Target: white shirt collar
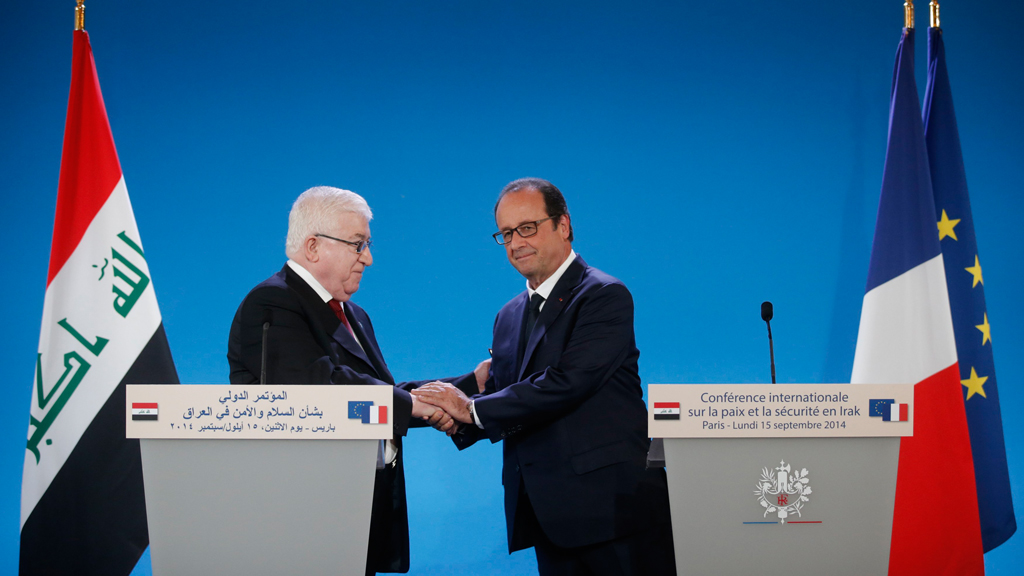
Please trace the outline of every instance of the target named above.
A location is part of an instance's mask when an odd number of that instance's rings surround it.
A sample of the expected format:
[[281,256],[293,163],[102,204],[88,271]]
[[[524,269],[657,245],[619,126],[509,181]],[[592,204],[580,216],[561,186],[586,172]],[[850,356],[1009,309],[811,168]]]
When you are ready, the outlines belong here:
[[289,259],[286,264],[303,280],[317,293],[325,303],[333,299],[333,297],[315,278],[310,272],[301,265],[293,260]]
[[576,256],[575,251],[571,249],[569,254],[565,261],[560,266],[552,275],[538,286],[536,290],[530,288],[528,280],[527,283],[528,298],[532,298],[534,293],[540,294],[546,301],[549,297],[553,289],[557,283],[569,266],[575,260]]

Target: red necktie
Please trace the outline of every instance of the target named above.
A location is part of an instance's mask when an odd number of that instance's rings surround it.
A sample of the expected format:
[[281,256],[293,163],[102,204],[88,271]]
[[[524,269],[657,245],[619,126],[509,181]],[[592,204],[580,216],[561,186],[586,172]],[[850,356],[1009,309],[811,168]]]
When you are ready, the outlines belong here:
[[344,311],[340,302],[334,299],[332,299],[327,302],[335,314],[341,322],[353,336],[355,338],[355,334]]

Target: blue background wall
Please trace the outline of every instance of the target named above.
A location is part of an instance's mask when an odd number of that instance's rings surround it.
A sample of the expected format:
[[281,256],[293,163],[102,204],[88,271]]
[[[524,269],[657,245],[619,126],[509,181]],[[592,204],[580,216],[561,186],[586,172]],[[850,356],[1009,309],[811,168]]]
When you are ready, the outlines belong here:
[[[185,0],[170,3],[93,0],[87,18],[107,108],[180,377],[185,383],[226,383],[226,335],[235,308],[249,288],[281,267],[288,207],[300,191],[315,184],[330,184],[361,192],[373,207],[374,262],[356,299],[371,314],[390,367],[399,380],[468,372],[486,354],[494,312],[524,286],[493,241],[492,202],[503,183],[526,174],[549,178],[567,194],[576,230],[576,249],[593,264],[625,280],[636,300],[636,325],[644,383],[770,381],[760,303],[770,299],[780,382],[849,381],[884,159],[893,57],[902,24],[902,2],[577,2],[204,2]],[[0,574],[17,570],[21,466],[55,202],[70,71],[73,2],[6,2],[0,46],[0,211],[7,220],[0,230],[7,280],[0,285],[6,327],[0,334],[0,370],[8,400],[0,404]],[[1022,190],[1024,59],[1024,5],[949,1],[943,7],[945,37],[984,272],[1018,518],[1024,519],[1024,421],[1021,417],[1024,339]],[[414,574],[528,574],[535,570],[531,551],[507,556],[502,523],[499,446],[478,446],[460,455],[440,434],[418,430],[406,443]],[[985,557],[990,574],[1015,574],[1024,546],[1021,535]],[[924,94],[927,6],[919,1],[917,67],[920,94]]]

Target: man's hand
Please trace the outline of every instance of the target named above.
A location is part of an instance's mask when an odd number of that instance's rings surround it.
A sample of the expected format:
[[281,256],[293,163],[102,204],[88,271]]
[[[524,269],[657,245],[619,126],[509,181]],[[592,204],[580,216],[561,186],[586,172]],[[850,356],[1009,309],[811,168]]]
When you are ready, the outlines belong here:
[[438,407],[446,412],[457,421],[467,424],[475,424],[469,409],[471,401],[461,391],[450,384],[436,381],[419,387],[412,391],[414,399]]
[[491,364],[491,359],[489,358],[479,363],[474,372],[478,387],[479,392],[482,393],[485,391],[485,385],[489,377]]
[[453,435],[458,429],[458,424],[454,421],[452,417],[443,410],[422,401],[413,396],[413,407],[412,412],[414,417],[421,418],[434,428],[445,433],[449,436]]

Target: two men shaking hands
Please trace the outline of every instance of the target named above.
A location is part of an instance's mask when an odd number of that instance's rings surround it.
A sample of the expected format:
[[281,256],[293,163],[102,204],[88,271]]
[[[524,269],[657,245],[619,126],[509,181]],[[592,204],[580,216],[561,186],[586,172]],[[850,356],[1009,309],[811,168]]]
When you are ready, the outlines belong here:
[[492,356],[467,375],[431,381],[395,383],[380,352],[368,314],[351,300],[367,267],[373,264],[369,223],[373,215],[362,196],[328,186],[309,189],[297,199],[290,214],[286,250],[289,260],[279,272],[254,288],[240,304],[231,327],[228,350],[231,383],[259,383],[264,319],[273,317],[267,348],[267,384],[364,384],[393,386],[394,440],[382,444],[378,461],[366,573],[409,571],[409,538],[401,439],[409,428],[428,424],[449,434],[460,451],[484,438],[503,443],[505,508],[509,553],[535,546],[541,576],[580,574],[676,574],[664,469],[647,469],[647,416],[640,383],[631,294],[622,282],[587,264],[573,249],[573,228],[566,201],[557,187],[545,180],[525,177],[503,187],[495,204],[496,243],[504,247],[510,264],[526,279],[526,289],[499,310],[493,330]]

